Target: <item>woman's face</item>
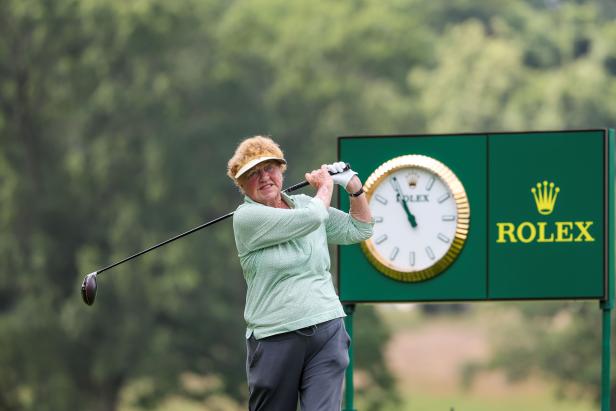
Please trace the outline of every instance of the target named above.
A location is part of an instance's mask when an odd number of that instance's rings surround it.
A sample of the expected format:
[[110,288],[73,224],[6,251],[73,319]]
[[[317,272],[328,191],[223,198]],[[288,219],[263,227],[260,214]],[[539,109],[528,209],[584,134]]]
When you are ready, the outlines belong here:
[[283,182],[282,171],[279,164],[274,161],[267,161],[256,166],[249,170],[241,179],[240,184],[246,195],[256,202],[266,205],[274,206],[279,198]]

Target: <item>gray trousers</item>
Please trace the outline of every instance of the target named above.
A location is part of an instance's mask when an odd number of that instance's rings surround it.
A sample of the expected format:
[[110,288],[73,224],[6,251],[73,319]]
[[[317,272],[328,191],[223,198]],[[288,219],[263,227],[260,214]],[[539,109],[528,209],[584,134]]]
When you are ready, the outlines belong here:
[[349,363],[348,351],[351,340],[346,332],[342,318],[339,318],[291,332],[276,335],[257,340],[252,335],[247,341],[247,356],[246,367],[249,390],[249,411],[296,411],[299,398],[302,411],[339,411],[341,407],[342,387],[345,370]]

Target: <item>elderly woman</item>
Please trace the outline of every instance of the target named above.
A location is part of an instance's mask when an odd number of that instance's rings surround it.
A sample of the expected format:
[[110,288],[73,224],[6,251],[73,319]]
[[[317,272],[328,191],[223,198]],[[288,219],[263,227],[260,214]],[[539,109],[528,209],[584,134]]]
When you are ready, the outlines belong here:
[[[246,370],[249,389],[249,410],[295,411],[299,400],[303,411],[329,411],[340,410],[344,372],[349,362],[348,351],[350,341],[342,320],[345,315],[332,283],[328,244],[349,244],[368,239],[372,233],[373,220],[359,178],[351,169],[331,176],[328,171],[340,171],[340,162],[305,174],[306,180],[317,190],[313,198],[303,194],[290,196],[281,191],[287,163],[279,146],[268,137],[256,136],[242,141],[228,163],[228,174],[245,196],[244,201],[235,211],[233,221],[235,240],[247,287],[245,311],[247,348]],[[330,207],[334,182],[344,187],[350,196],[350,214]]]

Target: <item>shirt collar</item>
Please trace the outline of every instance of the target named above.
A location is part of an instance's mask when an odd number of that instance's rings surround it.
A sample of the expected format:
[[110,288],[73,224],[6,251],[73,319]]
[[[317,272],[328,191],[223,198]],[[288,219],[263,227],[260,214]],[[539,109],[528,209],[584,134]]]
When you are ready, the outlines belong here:
[[[287,194],[287,193],[283,191],[282,190],[281,195],[283,199],[287,204],[291,208],[295,208],[295,202],[292,197]],[[250,198],[249,196],[245,195],[244,197],[244,201],[245,203],[254,204],[262,204],[255,201]]]

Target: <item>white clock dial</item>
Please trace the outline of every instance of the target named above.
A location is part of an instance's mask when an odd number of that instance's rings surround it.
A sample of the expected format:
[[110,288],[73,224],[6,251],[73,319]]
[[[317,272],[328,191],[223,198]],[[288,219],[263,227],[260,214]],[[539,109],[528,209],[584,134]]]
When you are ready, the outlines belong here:
[[470,208],[464,187],[450,169],[440,162],[432,158],[420,155],[406,155],[389,160],[376,169],[367,180],[365,187],[370,207],[375,220],[374,232],[372,238],[363,242],[361,246],[371,263],[380,271],[386,275],[401,281],[422,281],[433,277],[447,268],[459,254],[467,237],[470,218]]
[[428,268],[445,255],[449,249],[455,236],[457,215],[456,203],[451,191],[441,178],[428,170],[417,168],[409,168],[399,170],[387,176],[375,190],[370,200],[370,207],[375,219],[373,239],[375,249],[387,259],[392,268],[402,271],[416,271]]

